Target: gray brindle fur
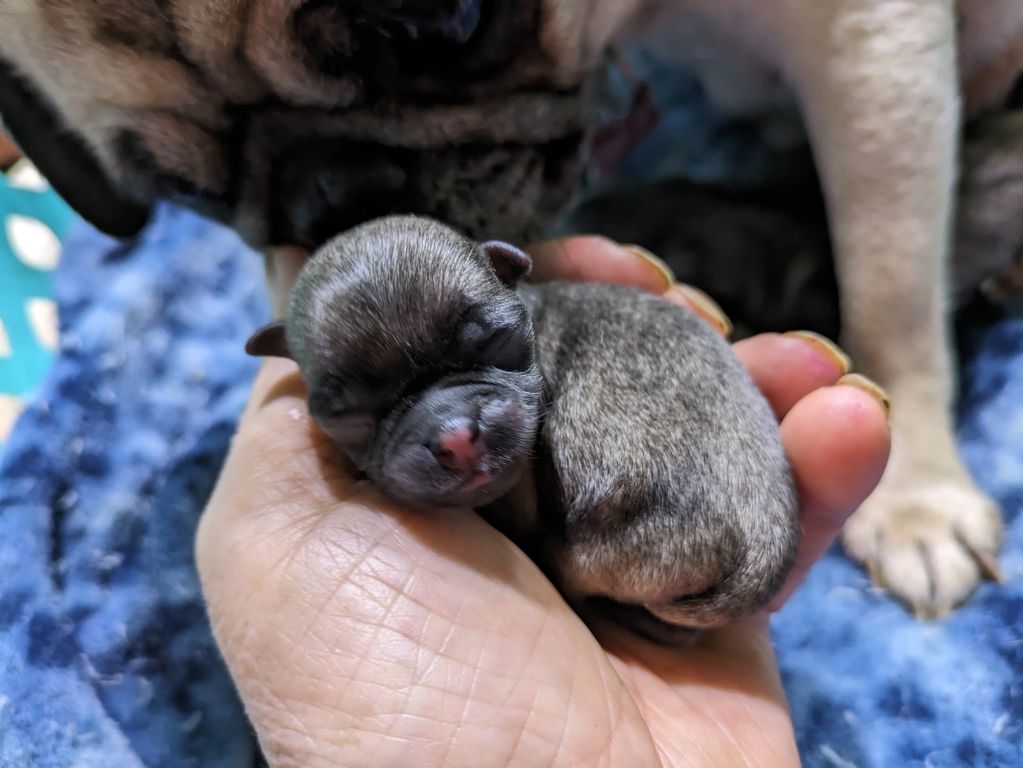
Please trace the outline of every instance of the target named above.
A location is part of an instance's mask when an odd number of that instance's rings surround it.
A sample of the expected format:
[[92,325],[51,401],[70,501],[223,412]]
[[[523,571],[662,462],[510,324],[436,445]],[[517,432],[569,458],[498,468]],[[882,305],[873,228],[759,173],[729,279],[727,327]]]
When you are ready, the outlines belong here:
[[[252,353],[293,356],[308,384],[310,412],[362,472],[398,501],[424,507],[478,507],[544,564],[561,590],[577,607],[597,606],[640,632],[668,643],[740,618],[763,606],[779,589],[792,564],[798,539],[798,506],[793,481],[770,408],[724,340],[691,313],[656,296],[622,286],[556,282],[512,288],[528,267],[528,257],[508,245],[477,243],[436,222],[419,217],[391,217],[366,224],[334,239],[312,257],[298,277],[286,322],[259,331],[248,344]],[[475,418],[484,448],[478,470],[446,466],[430,447],[438,432]],[[530,468],[536,458],[537,506],[498,512],[499,500]]]

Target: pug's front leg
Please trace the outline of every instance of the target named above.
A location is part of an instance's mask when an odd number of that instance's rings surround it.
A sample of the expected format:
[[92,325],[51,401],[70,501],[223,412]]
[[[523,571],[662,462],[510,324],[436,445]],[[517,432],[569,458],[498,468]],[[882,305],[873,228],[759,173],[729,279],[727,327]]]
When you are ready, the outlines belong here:
[[946,296],[946,271],[959,114],[955,53],[954,7],[950,0],[828,0],[779,4],[782,37],[790,71],[800,95],[826,192],[841,291],[844,343],[861,369],[888,390],[892,404],[893,454],[881,485],[849,522],[843,536],[848,553],[866,565],[873,579],[905,601],[919,617],[941,617],[969,595],[983,575],[995,576],[1002,521],[995,505],[975,486],[957,454],[951,412],[954,384]]
[[311,254],[307,249],[293,246],[266,247],[264,254],[268,293],[272,314],[275,320],[283,319],[287,314],[291,292],[300,270]]

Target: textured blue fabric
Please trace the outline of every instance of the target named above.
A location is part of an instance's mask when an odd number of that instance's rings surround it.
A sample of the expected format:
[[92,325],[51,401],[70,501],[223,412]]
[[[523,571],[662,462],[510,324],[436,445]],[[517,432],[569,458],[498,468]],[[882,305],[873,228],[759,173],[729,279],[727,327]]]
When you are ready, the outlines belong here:
[[10,227],[16,216],[25,221],[35,221],[46,227],[58,238],[64,237],[75,219],[73,212],[52,189],[27,189],[14,186],[5,174],[0,173],[0,324],[10,347],[10,354],[0,354],[0,394],[23,395],[31,391],[41,379],[51,362],[52,355],[41,343],[29,322],[28,303],[31,299],[50,298],[52,291],[49,272],[32,267],[21,259],[10,237]]
[[0,764],[4,768],[119,768],[123,766],[185,766],[227,768],[252,765],[253,747],[248,727],[207,627],[192,556],[195,523],[220,467],[255,368],[241,349],[247,334],[268,316],[260,261],[230,233],[185,212],[163,209],[137,245],[122,246],[81,225],[71,236],[54,286],[61,313],[62,349],[45,385],[15,426],[0,463]]
[[[0,466],[0,768],[250,766],[254,744],[208,632],[191,556],[195,522],[213,484],[255,368],[241,352],[246,336],[267,317],[261,264],[233,235],[180,209],[164,208],[138,244],[118,245],[82,225],[71,237],[56,278],[64,345],[43,390],[15,427]],[[966,357],[960,434],[963,450],[980,483],[1003,503],[1008,519],[1004,586],[986,585],[967,606],[940,624],[917,624],[836,551],[829,554],[775,622],[776,641],[805,763],[808,767],[1023,766],[1023,516],[1023,320],[1015,318],[973,331]],[[738,166],[738,176],[759,162],[754,148],[733,141],[719,152],[711,144],[723,134],[707,128],[700,93],[689,89],[690,106],[665,115],[672,125],[694,125],[677,171],[698,156],[704,178]],[[670,148],[646,148],[650,157],[671,157]]]
[[1023,317],[970,330],[963,354],[963,379],[958,431],[961,450],[978,483],[1001,503],[1006,516],[1006,544],[1002,559],[1005,584],[984,584],[970,602],[942,622],[918,623],[870,582],[837,548],[818,564],[805,585],[774,621],[775,638],[805,766],[834,768],[925,765],[929,768],[1023,766],[1023,495]]

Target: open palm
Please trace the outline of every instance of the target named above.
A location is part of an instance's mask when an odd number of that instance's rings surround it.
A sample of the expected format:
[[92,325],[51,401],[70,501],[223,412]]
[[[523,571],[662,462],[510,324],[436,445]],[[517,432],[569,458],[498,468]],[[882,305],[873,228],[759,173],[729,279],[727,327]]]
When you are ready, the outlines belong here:
[[[793,733],[770,642],[766,614],[704,637],[695,647],[683,651],[661,648],[610,625],[585,626],[543,575],[516,547],[471,511],[428,514],[407,510],[389,501],[353,474],[306,414],[304,387],[292,363],[277,360],[265,363],[199,533],[197,555],[214,632],[267,757],[274,766],[506,766],[797,765]],[[734,348],[776,410],[803,501],[803,535],[797,567],[779,601],[790,592],[832,539],[846,517],[878,482],[887,455],[888,433],[884,409],[859,380],[842,379],[842,364],[825,347],[805,337],[766,335],[737,343]],[[580,239],[552,250],[535,252],[541,276],[625,281],[656,290],[658,277],[647,264],[608,244]],[[668,298],[701,309],[676,290]]]

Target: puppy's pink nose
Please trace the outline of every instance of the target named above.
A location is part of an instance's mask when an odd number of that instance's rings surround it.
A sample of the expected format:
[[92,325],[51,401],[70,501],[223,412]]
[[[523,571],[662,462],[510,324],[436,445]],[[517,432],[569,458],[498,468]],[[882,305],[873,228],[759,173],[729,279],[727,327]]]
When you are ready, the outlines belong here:
[[435,437],[430,447],[439,464],[449,469],[458,470],[467,474],[473,473],[478,469],[483,451],[478,425],[473,423],[455,426],[444,429]]

